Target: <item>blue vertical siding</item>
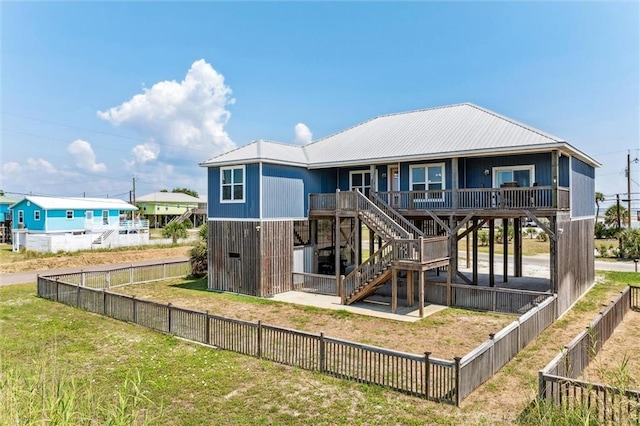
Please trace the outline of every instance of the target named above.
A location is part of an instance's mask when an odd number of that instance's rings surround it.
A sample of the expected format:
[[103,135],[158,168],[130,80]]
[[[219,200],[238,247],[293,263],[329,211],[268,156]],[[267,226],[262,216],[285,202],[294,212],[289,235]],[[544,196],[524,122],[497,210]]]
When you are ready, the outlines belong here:
[[259,164],[247,164],[245,167],[245,201],[242,203],[220,203],[220,167],[209,167],[207,171],[208,175],[208,216],[214,218],[251,218],[255,219],[259,218],[260,211]]
[[571,161],[571,216],[576,217],[595,216],[595,169],[587,164],[572,156]]
[[[541,186],[552,185],[551,157],[552,153],[537,153],[535,154],[529,154],[489,157],[476,157],[460,159],[458,165],[461,174],[460,185],[461,188],[475,188],[486,187],[488,188],[492,186],[493,173],[492,168],[497,167],[528,165],[534,165],[535,169],[535,176],[532,182],[536,182]],[[490,173],[486,177],[484,174],[484,169],[488,169]]]
[[570,167],[570,157],[563,155],[559,159],[559,168],[558,185],[562,187],[570,187],[570,179],[569,177],[571,172]]

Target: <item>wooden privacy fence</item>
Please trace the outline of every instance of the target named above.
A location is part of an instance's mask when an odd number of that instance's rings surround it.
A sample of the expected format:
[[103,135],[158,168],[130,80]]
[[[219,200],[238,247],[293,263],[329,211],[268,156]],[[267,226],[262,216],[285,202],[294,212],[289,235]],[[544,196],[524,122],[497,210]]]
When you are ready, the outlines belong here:
[[[113,318],[133,323],[199,343],[238,353],[323,373],[344,379],[385,386],[398,391],[436,401],[458,405],[464,398],[501,368],[555,319],[556,296],[544,295],[546,299],[508,326],[462,358],[458,357],[452,361],[432,358],[429,351],[421,355],[411,354],[311,333],[275,326],[222,317],[203,312],[135,298],[110,291],[109,287],[163,279],[188,274],[188,261],[156,265],[115,269],[110,271],[84,272],[45,277],[39,276],[37,282],[38,296]],[[327,292],[335,290],[335,279],[326,282]],[[325,277],[300,274],[300,278],[321,280]]]
[[577,335],[544,369],[539,371],[538,382],[539,398],[549,400],[564,407],[586,409],[595,415],[600,422],[615,424],[640,424],[640,391],[625,390],[599,384],[591,383],[577,379],[600,350],[630,309],[640,309],[640,287],[626,287],[604,311],[597,315],[587,328]]
[[339,290],[337,286],[336,277],[327,275],[297,272],[293,272],[293,289],[297,291],[301,291],[326,295],[339,296]]
[[[221,349],[323,373],[344,379],[365,383],[386,386],[392,389],[431,400],[457,404],[460,400],[456,392],[459,370],[455,362],[430,357],[430,353],[418,355],[347,341],[326,336],[269,325],[222,317],[203,312],[153,302],[111,292],[105,288],[82,287],[79,273],[53,277],[38,277],[37,286],[38,296],[113,318],[137,324],[162,332]],[[75,282],[64,282],[67,278]]]
[[468,354],[459,361],[460,370],[459,397],[463,399],[484,382],[490,378],[528,344],[532,341],[545,329],[552,324],[556,317],[556,302],[557,296],[553,295],[548,297],[541,303],[501,330]]
[[57,275],[53,278],[66,283],[86,287],[98,289],[109,288],[126,285],[183,277],[191,273],[190,261],[176,261],[149,265],[131,266],[99,271],[83,271]]

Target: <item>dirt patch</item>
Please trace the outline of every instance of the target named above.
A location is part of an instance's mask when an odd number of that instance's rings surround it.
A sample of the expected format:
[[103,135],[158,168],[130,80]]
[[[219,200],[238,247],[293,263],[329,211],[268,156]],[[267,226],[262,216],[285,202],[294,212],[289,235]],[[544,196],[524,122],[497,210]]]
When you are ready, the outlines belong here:
[[191,246],[178,246],[180,247],[160,248],[154,248],[152,247],[134,250],[118,251],[83,252],[74,254],[67,253],[54,256],[15,261],[10,263],[0,265],[0,273],[12,273],[30,271],[38,271],[65,268],[83,267],[95,265],[122,263],[155,259],[160,259],[182,257],[188,256]]
[[640,389],[640,359],[637,354],[640,337],[640,311],[629,311],[599,352],[582,374],[581,380],[604,384],[623,389]]
[[447,309],[414,323],[408,323],[359,315],[344,311],[329,311],[281,302],[269,302],[257,300],[256,303],[235,300],[227,295],[186,289],[164,282],[122,287],[116,290],[120,293],[134,295],[139,298],[167,303],[182,307],[203,311],[208,311],[212,314],[255,322],[259,320],[266,324],[276,325],[314,333],[324,332],[328,336],[421,355],[426,351],[432,352],[432,356],[451,360],[456,356],[463,356],[488,338],[490,333],[495,333],[514,320],[514,316],[475,312],[456,309]]

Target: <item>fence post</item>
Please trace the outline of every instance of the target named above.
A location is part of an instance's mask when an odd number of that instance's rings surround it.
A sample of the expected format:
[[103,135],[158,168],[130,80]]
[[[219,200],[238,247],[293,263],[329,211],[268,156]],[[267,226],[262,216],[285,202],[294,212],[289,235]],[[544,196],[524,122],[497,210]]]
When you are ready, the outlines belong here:
[[320,333],[319,348],[319,371],[323,373],[325,372],[326,368],[326,358],[324,334],[323,332]]
[[341,299],[341,304],[344,305],[346,304],[346,300],[347,298],[345,284],[344,280],[345,276],[344,275],[340,275],[339,279],[339,283]]
[[205,324],[205,343],[208,345],[210,345],[210,318],[209,320],[210,311],[208,310],[206,311]]
[[102,288],[103,294],[103,315],[107,316],[107,294],[106,289]]
[[426,351],[428,352],[424,352],[425,358],[425,370],[424,387],[425,397],[428,401],[429,397],[430,389],[430,358],[431,352]]
[[459,407],[461,398],[460,397],[461,378],[460,371],[460,365],[461,357],[456,357],[454,358],[455,364],[455,383],[456,387],[455,398],[455,405]]
[[86,287],[86,273],[81,270],[81,281],[80,285],[84,287],[85,285]]
[[166,279],[166,263],[163,263],[163,279]]
[[58,283],[59,278],[57,277],[56,276],[55,287],[55,301],[58,302],[59,300],[59,294],[58,296],[59,290],[59,281]]
[[170,303],[168,303],[168,333],[171,334],[172,330],[172,304]]
[[76,297],[76,307],[80,307],[80,291],[81,287],[79,286],[77,286]]
[[421,263],[425,263],[424,262],[423,238],[421,235],[419,238],[419,245],[420,261]]
[[110,288],[110,271],[107,271],[106,274],[106,284],[107,288]]
[[495,337],[495,333],[490,333],[489,335],[489,339],[492,343],[491,348],[491,369],[492,367],[491,376],[492,376],[496,373],[495,362],[495,343],[494,339]]
[[544,378],[544,372],[541,370],[539,370],[538,375],[538,400],[542,400],[546,399],[546,386]]
[[262,359],[262,321],[258,319],[257,330],[257,355],[258,359]]
[[136,323],[137,325],[137,301],[134,294],[133,296],[132,294],[132,313],[133,323]]
[[129,284],[133,284],[134,272],[134,268],[133,263],[130,267],[130,272],[129,276],[130,282]]
[[492,311],[495,312],[496,312],[497,304],[497,292],[495,288],[493,288],[492,291]]

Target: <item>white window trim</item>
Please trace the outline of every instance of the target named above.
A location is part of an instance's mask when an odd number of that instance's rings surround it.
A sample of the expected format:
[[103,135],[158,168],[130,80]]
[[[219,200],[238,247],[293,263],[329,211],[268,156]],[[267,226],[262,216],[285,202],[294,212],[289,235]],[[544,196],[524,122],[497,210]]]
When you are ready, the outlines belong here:
[[[220,197],[220,204],[245,203],[246,197],[246,190],[247,180],[246,169],[245,165],[239,165],[237,166],[229,166],[220,168],[220,180],[219,185]],[[243,174],[242,193],[242,199],[238,200],[237,199],[225,200],[223,198],[223,174],[225,170],[234,170],[236,169],[242,169]],[[233,197],[233,188],[234,182],[231,185],[231,193]],[[233,171],[232,174],[233,177]]]
[[530,174],[531,184],[535,181],[535,165],[532,164],[528,165],[507,166],[493,167],[492,170],[492,187],[497,189],[497,176],[499,172],[509,170],[509,171],[524,170],[529,170]]
[[[72,210],[66,210],[65,217],[68,220],[73,220],[74,218],[74,211]],[[69,217],[69,212],[71,212],[71,217]]]
[[[444,191],[446,187],[446,173],[445,162],[440,163],[430,163],[411,165],[409,167],[409,186],[408,190],[413,192],[413,175],[412,170],[415,168],[423,168],[439,166],[441,167],[442,173],[441,189],[443,196],[440,198],[430,198],[429,201],[444,201]],[[425,191],[428,191],[428,171],[425,170]]]
[[[360,174],[369,173],[370,177],[370,179],[369,190],[372,191],[372,185],[371,185],[373,182],[372,178],[371,171],[370,169],[364,169],[362,170],[351,170],[349,173],[349,191],[353,190],[353,175],[356,174]],[[365,188],[364,181],[364,175],[363,177],[363,184],[361,188]]]
[[34,210],[34,221],[40,221],[41,219],[41,212],[38,210]]

